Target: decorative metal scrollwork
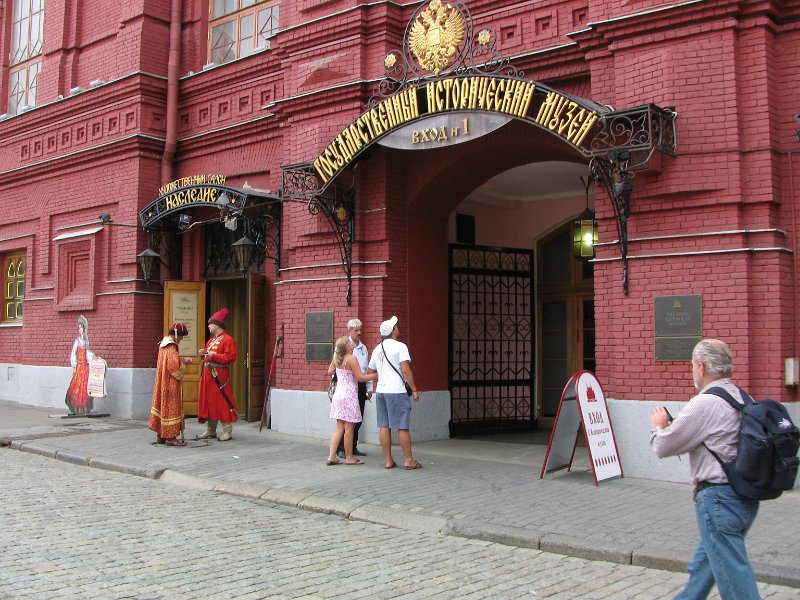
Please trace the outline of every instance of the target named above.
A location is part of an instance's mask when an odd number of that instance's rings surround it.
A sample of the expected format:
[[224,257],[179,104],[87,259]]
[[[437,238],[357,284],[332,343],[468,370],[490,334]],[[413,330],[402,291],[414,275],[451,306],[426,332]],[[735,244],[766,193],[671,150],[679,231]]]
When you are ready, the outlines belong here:
[[524,73],[511,64],[511,60],[496,50],[497,35],[494,29],[484,28],[474,34],[472,17],[466,5],[458,0],[447,2],[432,0],[417,9],[405,28],[403,48],[389,51],[384,60],[385,78],[378,83],[365,109],[372,108],[388,97],[422,80],[447,75],[479,74],[523,77]]
[[282,171],[282,191],[281,195],[284,200],[303,200],[307,201],[313,198],[321,190],[320,181],[310,163],[299,165],[295,165],[284,167]]
[[352,246],[355,234],[355,221],[354,217],[355,201],[355,192],[351,189],[345,190],[331,185],[323,196],[316,196],[308,202],[308,209],[311,214],[315,215],[321,212],[328,218],[339,240],[340,251],[347,278],[347,287],[346,298],[348,306],[351,306],[352,294]]
[[161,258],[161,262],[168,268],[172,279],[182,279],[182,240],[171,231],[168,229],[160,228],[146,230],[148,235],[149,248],[156,252]]
[[630,198],[633,188],[633,176],[630,171],[629,162],[630,155],[627,149],[621,148],[616,148],[608,151],[608,158],[598,157],[592,158],[589,165],[592,178],[604,186],[611,200],[615,215],[621,254],[623,273],[623,295],[628,295],[629,291],[628,287],[627,234],[627,220],[630,213]]
[[[205,271],[207,275],[213,274],[217,275],[248,271],[254,268],[258,271],[268,258],[275,262],[277,273],[279,269],[280,225],[280,209],[267,214],[246,215],[241,218],[236,228],[232,230],[220,222],[209,225],[205,231]],[[233,245],[236,240],[243,237],[250,239],[255,245],[250,264],[242,266],[238,262]]]
[[678,114],[673,111],[652,104],[634,108],[609,112],[599,118],[600,127],[589,145],[591,152],[596,156],[601,156],[616,148],[626,148],[629,152],[646,151],[646,156],[637,164],[646,163],[655,150],[671,156],[676,156],[676,141],[675,120]]
[[349,307],[352,303],[352,246],[355,235],[355,193],[353,189],[346,189],[333,185],[329,186],[321,193],[320,181],[310,164],[286,166],[282,172],[283,187],[282,196],[284,201],[306,202],[309,214],[316,215],[322,213],[327,217],[338,239],[341,257],[347,280],[346,299]]

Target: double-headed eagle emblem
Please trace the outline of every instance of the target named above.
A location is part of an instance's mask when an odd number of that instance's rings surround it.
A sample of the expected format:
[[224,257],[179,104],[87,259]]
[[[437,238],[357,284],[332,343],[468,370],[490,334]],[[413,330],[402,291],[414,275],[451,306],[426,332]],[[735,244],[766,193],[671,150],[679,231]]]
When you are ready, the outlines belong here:
[[465,35],[465,24],[461,13],[451,5],[437,0],[432,0],[426,9],[419,13],[414,21],[410,31],[408,41],[410,49],[422,67],[437,76],[445,68],[449,65]]

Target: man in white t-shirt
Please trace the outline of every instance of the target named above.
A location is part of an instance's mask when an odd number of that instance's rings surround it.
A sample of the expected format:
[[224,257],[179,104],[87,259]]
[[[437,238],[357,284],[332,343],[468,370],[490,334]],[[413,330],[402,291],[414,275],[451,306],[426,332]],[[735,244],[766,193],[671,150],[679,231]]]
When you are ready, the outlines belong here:
[[398,318],[394,316],[380,324],[380,332],[383,341],[373,350],[369,364],[369,373],[379,373],[376,387],[376,402],[377,424],[380,431],[380,442],[385,455],[385,468],[390,469],[396,466],[391,453],[392,440],[391,429],[397,430],[398,440],[404,456],[404,465],[406,470],[420,469],[423,465],[414,459],[411,448],[411,439],[409,429],[411,406],[411,401],[406,390],[406,383],[411,388],[414,402],[419,402],[419,394],[410,365],[411,358],[407,346],[396,339],[399,337]]

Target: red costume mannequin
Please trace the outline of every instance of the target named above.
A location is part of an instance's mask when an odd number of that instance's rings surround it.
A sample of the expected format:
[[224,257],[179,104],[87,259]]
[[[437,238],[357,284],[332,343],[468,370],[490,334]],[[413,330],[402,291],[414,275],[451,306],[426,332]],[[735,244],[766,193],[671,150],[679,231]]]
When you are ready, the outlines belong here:
[[234,395],[230,383],[230,372],[229,365],[235,361],[237,356],[237,346],[235,340],[225,330],[225,321],[229,313],[228,308],[222,308],[208,319],[208,328],[211,336],[206,345],[199,353],[203,360],[203,367],[200,386],[198,414],[198,423],[207,423],[207,428],[197,439],[215,438],[218,420],[223,422],[223,433],[219,438],[220,442],[232,439],[232,423],[238,420]]

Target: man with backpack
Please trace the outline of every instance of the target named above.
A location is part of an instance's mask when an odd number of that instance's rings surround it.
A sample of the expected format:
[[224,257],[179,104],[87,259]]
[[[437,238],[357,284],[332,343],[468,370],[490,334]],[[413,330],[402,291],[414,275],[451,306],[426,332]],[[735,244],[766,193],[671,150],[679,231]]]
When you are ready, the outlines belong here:
[[751,600],[760,598],[753,569],[746,551],[744,539],[757,514],[760,502],[742,497],[734,491],[722,466],[711,451],[727,464],[736,457],[739,444],[740,412],[719,395],[707,391],[719,386],[743,406],[745,401],[739,388],[732,382],[733,357],[729,346],[720,340],[704,339],[693,348],[691,364],[694,386],[698,392],[673,421],[664,407],[655,408],[651,416],[652,433],[651,446],[659,458],[688,453],[695,500],[696,517],[700,535],[700,541],[688,567],[689,581],[675,600],[696,600],[706,598],[716,582],[721,597],[727,600]]

